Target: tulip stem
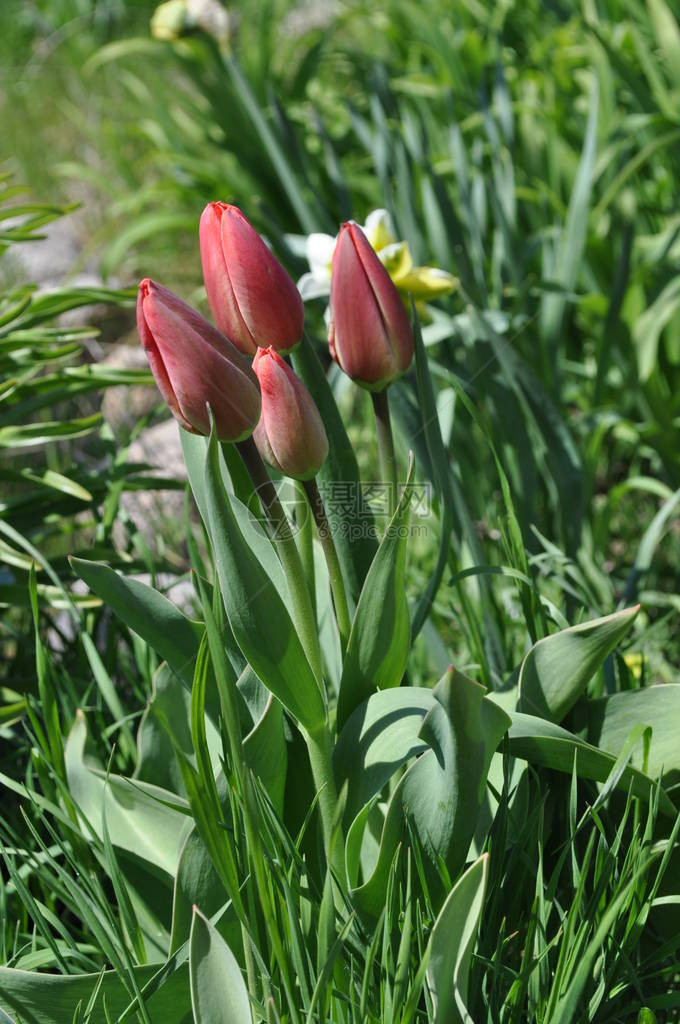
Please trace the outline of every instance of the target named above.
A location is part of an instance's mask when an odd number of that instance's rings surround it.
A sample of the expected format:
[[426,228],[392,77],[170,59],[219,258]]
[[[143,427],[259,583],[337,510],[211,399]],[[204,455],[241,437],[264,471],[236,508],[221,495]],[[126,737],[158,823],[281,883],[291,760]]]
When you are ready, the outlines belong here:
[[275,545],[288,582],[293,608],[294,621],[307,657],[322,692],[323,686],[322,662],[316,621],[302,563],[293,532],[280,502],[273,482],[261,458],[253,439],[249,438],[236,443],[265,512],[273,541]]
[[297,531],[298,547],[310,595],[314,617],[317,619],[313,539],[313,527],[309,511],[309,507],[303,482],[295,480],[296,497],[295,514]]
[[337,552],[321,495],[315,478],[303,483],[314,518],[327,565],[340,641],[343,657],[345,652],[351,629],[351,622],[345,588]]
[[[344,844],[342,833],[336,818],[338,801],[332,762],[332,739],[326,723],[322,728],[314,733],[303,731],[309,756],[313,779],[317,792],[326,856],[340,889],[344,891],[346,886]],[[336,889],[335,903],[337,908],[341,909],[342,901]]]
[[380,463],[384,483],[388,488],[389,505],[388,503],[389,516],[393,516],[397,503],[397,466],[387,393],[387,387],[381,391],[371,393],[374,411]]

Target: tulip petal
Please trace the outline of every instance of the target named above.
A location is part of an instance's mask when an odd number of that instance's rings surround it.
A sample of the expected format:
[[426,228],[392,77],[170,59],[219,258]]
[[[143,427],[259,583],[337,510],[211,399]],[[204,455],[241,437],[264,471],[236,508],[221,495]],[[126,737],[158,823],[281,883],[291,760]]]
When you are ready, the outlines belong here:
[[[330,340],[336,361],[350,377],[368,384],[389,380],[397,373],[397,364],[386,333],[386,326],[369,277],[358,253],[352,225],[348,229],[341,231],[335,251],[331,284],[331,323]],[[356,231],[370,251],[381,273],[389,277],[363,235]]]
[[137,325],[140,339],[145,350],[152,373],[163,398],[175,417],[185,429],[193,432],[194,428],[183,415],[180,408],[160,352],[145,317],[144,310],[144,300],[153,284],[146,278],[140,285],[137,300]]
[[318,410],[306,387],[277,353],[273,348],[258,351],[252,366],[259,380],[262,398],[262,415],[254,436],[263,459],[287,475],[299,479],[305,479],[313,477],[324,462],[328,452],[327,436]]
[[221,238],[225,264],[239,313],[254,341],[262,347],[272,345],[279,351],[288,351],[298,344],[302,336],[304,317],[303,303],[295,284],[282,266],[236,206],[225,206],[221,218]]
[[[401,371],[410,364],[413,355],[413,340],[409,320],[399,295],[393,282],[363,233],[354,225],[350,225],[350,229],[357,253],[368,279],[388,332],[390,342],[396,350],[395,354]],[[401,366],[406,356],[405,366]]]
[[185,304],[174,296],[168,301],[166,290],[156,286],[141,299],[145,324],[154,341],[154,350],[162,361],[165,378],[171,387],[173,402],[169,402],[171,409],[185,428],[204,434],[211,432],[206,403],[212,407],[219,436],[232,441],[250,435],[259,415],[260,401],[257,385],[243,357],[234,349],[228,358],[224,353],[228,344],[210,325],[192,311],[191,317],[185,314]]
[[225,204],[211,203],[204,210],[199,223],[199,238],[203,275],[211,313],[219,329],[244,353],[253,356],[257,350],[257,345],[248,326],[244,320],[234,293],[222,245],[221,220],[221,208]]

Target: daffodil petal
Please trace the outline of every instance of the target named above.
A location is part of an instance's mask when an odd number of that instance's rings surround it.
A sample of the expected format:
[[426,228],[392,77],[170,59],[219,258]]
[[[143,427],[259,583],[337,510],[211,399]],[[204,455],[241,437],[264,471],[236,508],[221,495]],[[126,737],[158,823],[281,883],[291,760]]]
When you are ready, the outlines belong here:
[[336,237],[324,233],[314,232],[307,237],[307,257],[310,267],[311,273],[320,278],[325,275],[330,283],[331,264],[336,242]]
[[380,260],[387,270],[395,284],[399,286],[398,282],[411,271],[413,264],[411,253],[407,242],[403,241],[393,243],[378,250],[377,254]]
[[390,214],[386,209],[377,209],[370,212],[362,229],[374,250],[378,251],[386,246],[390,245],[396,241],[396,239]]
[[398,289],[404,293],[411,293],[415,299],[434,299],[452,293],[458,285],[458,280],[451,274],[438,268],[428,267],[414,267],[406,274],[401,276],[397,279],[393,278]]
[[297,283],[297,287],[304,302],[315,298],[326,297],[330,294],[330,273],[327,277],[308,272],[303,274]]

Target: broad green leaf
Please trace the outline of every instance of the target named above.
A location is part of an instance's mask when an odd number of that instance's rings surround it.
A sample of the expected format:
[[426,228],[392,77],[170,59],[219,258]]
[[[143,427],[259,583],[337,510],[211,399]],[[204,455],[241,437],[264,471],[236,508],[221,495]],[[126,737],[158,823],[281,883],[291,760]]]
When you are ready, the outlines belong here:
[[252,1020],[249,997],[239,966],[229,947],[215,928],[199,911],[195,908],[190,939],[190,958],[189,962],[192,1006],[195,1024],[247,1024]]
[[603,618],[579,624],[544,638],[537,642],[526,655],[520,670],[518,710],[539,716],[553,722],[560,722],[583,694],[589,681],[627,632],[639,609],[636,605]]
[[430,748],[416,763],[405,782],[403,798],[406,812],[414,822],[423,847],[433,862],[443,861],[453,877],[464,863],[475,830],[492,756],[510,725],[510,718],[500,707],[485,696],[485,688],[451,667],[432,691],[436,701],[423,722],[420,734]]
[[329,454],[317,477],[335,542],[350,600],[357,603],[365,578],[378,548],[372,531],[373,519],[372,513],[364,500],[356,457],[338,409],[325,373],[310,340],[305,336],[292,355],[293,366],[308,388],[321,414],[329,440]]
[[93,832],[101,838],[102,805],[106,800],[106,820],[112,844],[153,864],[174,877],[188,821],[186,803],[175,794],[156,786],[115,775],[110,775],[86,765],[84,757],[87,734],[85,716],[79,711],[65,747],[66,776],[72,798]]
[[680,782],[680,684],[661,684],[637,690],[627,691],[587,702],[586,706],[588,742],[615,756],[619,753],[632,729],[637,726],[650,727],[652,731],[647,764],[643,766],[643,752],[639,746],[632,759],[632,764],[653,778],[661,777],[666,785]]
[[269,694],[264,712],[247,735],[243,739],[243,749],[247,765],[261,781],[279,815],[283,815],[283,808],[288,756],[284,732],[284,720],[281,704],[273,694]]
[[144,639],[170,667],[189,688],[191,683],[196,655],[203,631],[202,625],[189,619],[170,601],[156,590],[137,580],[125,578],[107,565],[73,557],[69,560],[74,570],[84,581],[126,625]]
[[408,607],[405,590],[406,545],[414,463],[411,458],[406,484],[400,500],[379,547],[363,586],[353,621],[344,662],[337,708],[337,729],[342,729],[350,714],[375,691],[398,686],[405,668],[410,646],[410,628]]
[[[600,782],[605,783],[616,764],[616,756],[595,747],[559,726],[543,719],[517,712],[511,712],[512,724],[508,735],[511,754],[532,763],[571,774],[576,760],[578,776]],[[626,791],[631,790],[634,795],[648,802],[654,794],[656,781],[629,765],[619,779],[618,788]],[[660,807],[664,814],[673,816],[677,813],[667,793],[661,789],[660,798]]]
[[[186,798],[181,772],[175,757],[173,743],[177,744],[195,767],[195,761],[191,733],[191,695],[186,687],[179,685],[177,678],[167,664],[161,664],[154,675],[152,696],[141,720],[137,739],[139,754],[138,768],[135,777],[140,780],[162,786]],[[220,771],[223,751],[220,734],[211,717],[206,717],[206,730],[211,760],[215,774]],[[172,742],[169,737],[166,726],[170,727],[173,737]]]
[[[21,1024],[71,1024],[77,1003],[87,1004],[100,979],[100,974],[75,975],[71,976],[39,973],[0,967],[0,1005],[16,1013]],[[170,1024],[192,1024],[188,966],[184,964],[170,973],[162,986],[146,1000],[152,1020]],[[105,971],[88,1024],[105,1024],[116,1019],[130,1003],[130,993],[114,970]],[[132,968],[141,989],[163,967],[162,963]],[[104,1007],[104,999],[108,1013],[108,1022]]]
[[333,756],[335,774],[339,790],[347,783],[346,819],[351,822],[359,812],[386,784],[400,766],[415,755],[427,749],[427,743],[420,736],[422,721],[436,703],[432,689],[416,687],[398,687],[375,693],[351,714],[338,739]]
[[[223,483],[228,493],[232,510],[244,539],[255,555],[279,593],[284,602],[287,606],[290,599],[286,578],[274,548],[268,536],[255,517],[245,505],[232,492],[232,482],[225,461],[221,445],[218,460]],[[178,428],[190,485],[205,526],[209,530],[208,509],[205,493],[204,476],[208,446],[208,439]]]
[[482,913],[488,870],[488,854],[484,854],[465,872],[452,889],[435,922],[429,944],[429,957],[425,980],[433,1003],[433,1024],[472,1024],[467,1004],[469,971]]
[[215,561],[227,616],[234,636],[243,654],[263,683],[304,726],[313,730],[325,721],[325,710],[321,694],[287,610],[276,588],[246,542],[236,520],[223,484],[219,466],[219,448],[213,431],[205,466],[205,498]]
[[[428,746],[402,776],[390,798],[374,863],[368,862],[362,851],[366,827],[373,804],[367,801],[348,829],[346,844],[347,875],[353,902],[364,914],[376,917],[383,905],[392,859],[404,830],[404,817],[412,823],[430,863],[430,872],[436,880],[436,868],[442,862],[452,876],[462,867],[474,834],[492,756],[511,720],[501,708],[486,697],[484,688],[451,668],[430,694],[431,706],[426,708],[426,698],[419,704],[412,690],[409,695],[413,703],[383,708],[382,720],[373,707],[372,731],[377,734],[381,726],[389,733],[384,742],[374,742],[367,729],[362,739],[361,751],[374,765],[372,786],[362,791],[368,793],[376,787],[394,767],[400,752],[404,762],[418,752],[418,741],[424,741]],[[395,746],[394,760],[382,766],[377,759],[384,753],[389,759],[393,742]],[[361,727],[362,706],[355,713],[357,721],[347,728]],[[342,758],[348,757],[350,731],[341,751]],[[365,877],[359,885],[360,867]]]

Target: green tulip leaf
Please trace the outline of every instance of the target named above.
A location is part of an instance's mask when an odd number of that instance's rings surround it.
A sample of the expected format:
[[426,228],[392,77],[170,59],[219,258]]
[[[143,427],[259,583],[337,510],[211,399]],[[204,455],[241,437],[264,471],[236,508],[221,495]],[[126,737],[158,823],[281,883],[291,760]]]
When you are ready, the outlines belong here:
[[[218,460],[221,478],[230,500],[231,508],[244,539],[255,555],[279,593],[285,605],[289,605],[289,593],[285,575],[270,539],[256,518],[233,492],[231,478],[226,465],[223,446],[219,445]],[[207,438],[179,429],[181,442],[190,485],[204,524],[209,530],[208,507],[204,477],[209,442]]]
[[193,676],[195,659],[203,632],[203,626],[187,617],[170,601],[156,590],[134,579],[127,579],[105,564],[72,557],[70,561],[73,569],[95,594],[131,629],[146,641],[190,689]]
[[469,969],[482,915],[488,870],[488,854],[484,854],[464,873],[451,890],[435,922],[429,944],[429,956],[426,974],[426,982],[433,1004],[433,1024],[468,1024],[472,1021],[467,1006]]
[[325,721],[325,711],[322,696],[286,607],[276,587],[244,538],[231,507],[220,472],[218,443],[213,431],[205,465],[205,499],[214,556],[227,617],[234,636],[244,656],[262,682],[300,722],[305,727],[312,730]]
[[[511,712],[512,724],[508,734],[509,738],[510,753],[531,763],[571,774],[576,760],[577,776],[602,783],[606,782],[616,765],[617,759],[615,755],[599,749],[559,726],[544,719],[517,712]],[[617,781],[618,788],[627,791],[647,802],[651,799],[656,789],[656,781],[629,764],[623,771]],[[667,793],[661,789],[660,798],[660,808],[665,814],[674,816],[677,812]]]
[[[348,779],[348,806],[354,807],[363,797],[370,797],[349,826],[346,843],[347,876],[354,905],[363,913],[376,918],[383,904],[391,863],[404,830],[405,817],[413,825],[433,870],[443,862],[452,877],[463,867],[475,830],[491,759],[510,722],[509,716],[485,695],[484,687],[451,668],[432,691],[397,690],[394,695],[404,693],[402,701],[387,700],[387,693],[378,694],[354,713],[339,741],[336,762],[339,777]],[[389,801],[373,863],[365,852],[366,828],[379,791],[397,767],[416,755],[416,759],[399,781]],[[352,744],[357,765],[350,765]],[[367,783],[361,777],[361,767],[366,767]]]
[[[372,531],[373,517],[369,506],[365,503],[355,454],[348,437],[325,373],[312,344],[307,337],[303,337],[302,342],[292,354],[293,366],[310,391],[323,420],[329,443],[329,453],[317,477],[336,545],[343,575],[351,600],[356,604],[377,549],[377,545]],[[332,500],[335,488],[339,494],[347,495],[349,487],[350,500]]]
[[602,618],[579,624],[541,639],[533,646],[524,659],[520,669],[518,711],[538,716],[553,722],[560,722],[582,696],[589,681],[628,630],[639,609],[635,606]]
[[195,827],[187,836],[180,854],[174,886],[170,945],[170,955],[174,954],[189,938],[195,905],[206,915],[211,917],[218,912],[225,901],[225,889],[214,866],[206,845]]
[[510,725],[510,718],[500,707],[485,696],[485,688],[452,668],[442,678],[433,691],[436,701],[424,720],[420,734],[431,749],[418,760],[405,785],[403,798],[405,811],[414,822],[424,848],[434,862],[443,861],[453,877],[464,863],[475,830],[492,756]]
[[189,966],[190,976],[191,998],[195,1024],[246,1024],[252,1020],[248,993],[237,961],[227,944],[216,929],[199,910],[195,908],[191,932]]
[[665,785],[675,785],[680,779],[680,743],[678,739],[678,731],[680,720],[680,684],[662,684],[615,694],[600,699],[588,701],[586,705],[587,723],[587,740],[595,746],[615,756],[619,753],[632,729],[639,725],[651,728],[651,738],[645,766],[643,748],[637,748],[632,759],[632,764],[654,779],[660,777]]
[[[154,674],[152,696],[142,717],[137,738],[139,758],[135,779],[159,785],[186,798],[186,792],[171,740],[164,722],[168,723],[176,742],[195,767],[195,760],[191,732],[191,695],[185,687],[178,685],[176,677],[166,663],[162,663]],[[215,773],[221,769],[222,745],[219,731],[211,718],[206,716],[206,731],[211,760]]]
[[414,463],[411,456],[407,480],[402,495],[366,577],[361,593],[350,632],[340,685],[337,712],[338,730],[342,728],[352,712],[374,692],[399,685],[405,668],[410,646],[410,622],[405,587],[406,542]]
[[174,878],[181,848],[189,821],[187,816],[188,804],[174,793],[142,781],[132,780],[91,767],[85,763],[84,757],[87,729],[84,715],[80,710],[67,740],[64,754],[67,780],[70,792],[79,812],[96,835],[102,838],[102,807],[105,800],[107,826],[112,844],[154,865]]
[[352,822],[361,808],[380,792],[398,768],[412,757],[427,750],[427,743],[419,736],[423,720],[434,704],[435,698],[432,689],[416,687],[399,687],[377,692],[370,697],[353,712],[340,734],[334,752],[334,768],[339,790],[347,782],[346,820]]
[[281,703],[270,693],[265,708],[261,716],[243,740],[243,750],[247,764],[263,785],[278,814],[283,815],[284,796],[287,770],[287,749],[284,732],[284,719]]
[[[108,970],[101,974],[71,975],[42,974],[0,966],[0,1003],[5,1008],[15,1011],[21,1024],[66,1024],[74,1019],[74,1011],[79,1002],[85,1007],[99,984],[99,990],[87,1024],[106,1024],[117,1019],[130,1004],[129,989],[115,970]],[[187,965],[183,964],[169,974],[161,986],[145,1000],[151,1019],[161,1021],[165,1024],[192,1024]],[[164,964],[151,964],[132,968],[138,986],[142,989],[163,968]]]

